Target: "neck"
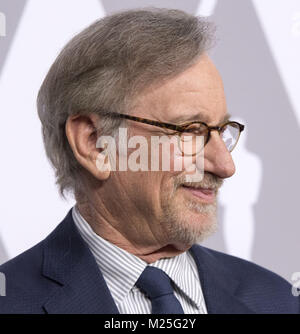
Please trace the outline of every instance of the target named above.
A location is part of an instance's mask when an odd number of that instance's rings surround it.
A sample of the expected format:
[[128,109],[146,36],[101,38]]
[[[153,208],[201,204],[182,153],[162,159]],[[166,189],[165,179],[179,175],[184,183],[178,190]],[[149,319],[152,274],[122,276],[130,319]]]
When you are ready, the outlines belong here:
[[[138,222],[132,222],[132,215],[130,215],[130,224],[126,224],[126,218],[121,216],[119,219],[114,216],[100,203],[94,204],[93,201],[85,201],[77,199],[77,207],[81,215],[88,223],[96,234],[107,241],[138,257],[149,264],[154,262],[162,258],[166,258],[173,257],[182,253],[189,249],[191,245],[185,247],[181,247],[170,244],[161,240],[157,240],[150,232],[152,232],[146,228],[141,230],[137,230]],[[149,224],[144,225],[149,227]]]

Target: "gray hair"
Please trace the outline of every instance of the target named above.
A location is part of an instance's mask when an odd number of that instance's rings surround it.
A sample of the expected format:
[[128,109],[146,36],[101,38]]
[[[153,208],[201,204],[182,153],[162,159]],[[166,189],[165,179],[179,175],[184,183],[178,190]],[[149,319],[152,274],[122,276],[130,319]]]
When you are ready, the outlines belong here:
[[76,160],[68,142],[65,131],[66,120],[70,115],[96,113],[101,116],[101,129],[103,134],[113,135],[121,123],[115,119],[107,117],[101,113],[129,112],[135,97],[150,85],[169,78],[182,72],[196,62],[200,55],[211,46],[213,33],[212,25],[204,18],[193,16],[179,10],[152,8],[146,8],[120,12],[98,20],[73,38],[63,49],[51,67],[40,89],[37,100],[38,114],[42,124],[42,133],[46,154],[55,171],[56,179],[61,194],[64,198],[65,192],[74,192],[79,191],[83,168]]

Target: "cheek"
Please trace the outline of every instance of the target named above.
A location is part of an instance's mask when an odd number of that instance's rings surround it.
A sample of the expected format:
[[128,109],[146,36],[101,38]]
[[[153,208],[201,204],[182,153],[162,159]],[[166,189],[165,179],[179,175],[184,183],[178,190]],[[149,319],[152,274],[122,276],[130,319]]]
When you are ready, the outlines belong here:
[[154,172],[148,171],[150,172],[128,172],[128,182],[130,182],[131,191],[136,199],[140,202],[150,202],[152,203],[157,201],[160,197],[162,192],[163,192],[169,187],[166,183],[166,172]]
[[176,197],[178,192],[175,181],[176,179],[176,174],[172,172],[165,172],[162,177],[161,180],[160,188],[160,192],[158,195],[160,203],[160,207],[163,208],[172,203]]
[[161,159],[163,163],[162,164],[162,169],[160,170],[168,171],[170,176],[168,177],[173,178],[180,174],[184,172],[187,165],[187,159],[183,156],[178,144],[178,138],[176,137],[171,137],[170,142],[163,148],[162,149]]

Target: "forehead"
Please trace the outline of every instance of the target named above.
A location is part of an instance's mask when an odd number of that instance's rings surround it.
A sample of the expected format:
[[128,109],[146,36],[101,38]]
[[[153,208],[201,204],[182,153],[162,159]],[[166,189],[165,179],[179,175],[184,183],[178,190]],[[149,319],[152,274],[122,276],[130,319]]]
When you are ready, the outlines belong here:
[[227,111],[223,85],[220,75],[216,68],[208,56],[205,54],[198,59],[197,63],[184,72],[162,84],[151,87],[147,90],[138,98],[135,111],[139,116],[149,118],[170,122],[182,122],[192,120],[200,120],[209,123],[213,123],[220,122],[225,116]]

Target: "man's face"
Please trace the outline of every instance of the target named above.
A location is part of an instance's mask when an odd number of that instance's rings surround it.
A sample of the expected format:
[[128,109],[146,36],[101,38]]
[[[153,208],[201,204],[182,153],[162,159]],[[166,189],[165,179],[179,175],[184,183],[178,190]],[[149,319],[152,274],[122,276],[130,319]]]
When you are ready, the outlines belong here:
[[[215,229],[216,221],[216,194],[224,179],[233,175],[235,170],[231,155],[226,148],[217,131],[211,131],[211,137],[204,150],[204,177],[201,182],[185,183],[186,170],[179,171],[139,172],[115,172],[112,176],[111,181],[118,194],[120,202],[129,210],[128,217],[142,217],[136,222],[133,218],[131,223],[138,225],[129,227],[128,234],[132,233],[132,238],[136,239],[136,230],[139,234],[141,244],[150,246],[153,241],[163,246],[172,245],[179,249],[183,249],[201,240]],[[144,118],[175,124],[181,124],[190,121],[203,121],[210,125],[219,125],[226,119],[227,113],[223,85],[219,73],[207,55],[203,55],[195,65],[176,77],[149,89],[140,96],[130,114]],[[137,135],[146,137],[149,142],[150,136],[161,136],[167,133],[164,129],[145,124],[128,121],[130,136]],[[171,155],[171,160],[175,158],[173,149]],[[137,239],[132,241],[138,243]]]

